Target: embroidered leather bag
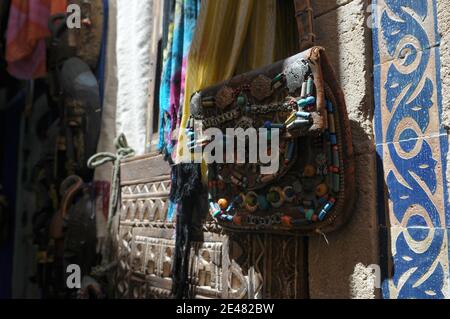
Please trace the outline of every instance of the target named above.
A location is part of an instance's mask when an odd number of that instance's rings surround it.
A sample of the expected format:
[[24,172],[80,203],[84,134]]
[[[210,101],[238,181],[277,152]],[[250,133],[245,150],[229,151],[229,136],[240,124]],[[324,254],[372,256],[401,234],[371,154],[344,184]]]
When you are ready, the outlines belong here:
[[[218,128],[225,137],[225,144],[229,144],[226,133],[229,128],[256,129],[267,128],[274,135],[279,128],[279,149],[269,149],[269,153],[278,154],[278,171],[272,174],[263,174],[265,163],[248,161],[254,154],[248,153],[250,145],[246,145],[245,163],[213,163],[208,166],[210,213],[223,228],[235,231],[308,234],[335,230],[347,221],[351,212],[355,191],[353,150],[350,127],[344,98],[324,49],[320,47],[314,47],[304,52],[261,69],[237,76],[226,82],[203,90],[191,98],[191,119],[201,121],[203,129]],[[276,135],[258,136],[258,146],[271,144]],[[205,142],[196,140],[197,144]]]

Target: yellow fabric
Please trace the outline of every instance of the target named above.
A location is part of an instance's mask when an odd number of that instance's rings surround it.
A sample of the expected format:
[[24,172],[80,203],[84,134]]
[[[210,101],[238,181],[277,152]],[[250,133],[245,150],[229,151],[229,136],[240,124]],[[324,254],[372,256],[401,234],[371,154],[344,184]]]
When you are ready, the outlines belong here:
[[182,157],[186,137],[185,130],[189,116],[189,104],[192,94],[208,86],[222,82],[238,74],[267,65],[296,53],[298,45],[298,39],[293,1],[278,0],[204,0],[202,5],[196,31],[189,55],[186,74],[185,98],[183,108],[183,113],[179,137],[178,150],[178,157]]

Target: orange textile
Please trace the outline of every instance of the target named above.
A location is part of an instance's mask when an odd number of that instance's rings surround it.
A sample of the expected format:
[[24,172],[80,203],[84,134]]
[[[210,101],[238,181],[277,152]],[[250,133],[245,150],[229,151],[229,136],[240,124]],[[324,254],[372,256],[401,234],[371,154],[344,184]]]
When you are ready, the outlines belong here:
[[66,0],[51,0],[51,7],[50,12],[51,10],[51,15],[57,14],[58,13],[62,13],[67,11],[68,1]]
[[45,38],[50,35],[48,27],[48,23],[51,13],[65,12],[67,4],[65,0],[12,0],[10,9],[7,33],[6,50],[6,60],[8,64],[8,72],[16,78],[26,80],[35,79],[46,75],[46,51]]

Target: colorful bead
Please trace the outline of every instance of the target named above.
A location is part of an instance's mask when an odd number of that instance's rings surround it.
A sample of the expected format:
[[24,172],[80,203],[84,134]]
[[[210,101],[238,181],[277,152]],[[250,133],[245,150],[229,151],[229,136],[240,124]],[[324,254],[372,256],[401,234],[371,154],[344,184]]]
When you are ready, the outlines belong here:
[[311,77],[309,77],[307,81],[307,84],[306,95],[309,96],[313,95],[314,91],[314,79]]
[[285,125],[287,125],[293,122],[297,118],[296,113],[297,112],[293,112],[287,119],[285,122]]
[[334,111],[333,106],[331,102],[327,100],[326,103],[327,110],[329,113],[333,113]]
[[314,210],[312,209],[308,209],[307,211],[306,209],[305,216],[306,220],[311,221],[312,221],[314,214]]
[[305,98],[307,95],[307,81],[306,81],[304,82],[303,82],[301,90],[301,98]]
[[247,98],[244,94],[240,94],[237,99],[237,105],[242,108],[244,108],[247,104]]
[[261,195],[258,195],[257,200],[258,205],[260,209],[264,211],[269,209],[270,207],[270,205],[265,196]]
[[213,107],[215,106],[215,102],[213,101],[203,101],[202,104],[203,107],[208,108]]
[[328,126],[330,133],[336,133],[335,121],[334,116],[333,114],[328,114]]
[[329,135],[329,139],[332,145],[337,145],[337,138],[336,134],[330,133]]
[[234,217],[230,215],[224,215],[220,216],[220,218],[221,219],[226,222],[233,222]]
[[247,210],[251,212],[255,212],[258,208],[258,203],[257,199],[258,195],[254,192],[248,192],[245,198],[245,206]]
[[297,106],[300,108],[306,107],[307,106],[312,105],[316,103],[316,98],[313,96],[309,96],[309,97],[302,99],[298,100],[297,102]]
[[276,83],[277,82],[281,82],[283,79],[283,74],[281,74],[283,73],[279,74],[272,80],[272,84]]
[[242,217],[240,216],[234,216],[233,219],[233,224],[238,225],[242,225]]
[[267,200],[270,202],[278,202],[280,199],[281,198],[277,192],[271,191],[267,196]]
[[243,204],[245,199],[245,195],[242,193],[238,195],[233,199],[233,203],[238,204],[236,205],[241,205]]
[[328,196],[324,196],[318,199],[318,204],[320,205],[324,205],[328,200]]
[[283,205],[284,201],[284,194],[281,188],[279,187],[272,187],[267,195],[267,199],[271,204],[274,208],[279,208]]
[[312,123],[308,120],[296,120],[287,125],[287,129],[290,130],[291,130],[304,127],[309,125]]
[[338,167],[334,166],[330,166],[328,169],[329,172],[332,173],[339,173],[339,171],[340,171]]
[[304,169],[304,171],[303,175],[306,177],[310,177],[310,178],[315,176],[316,174],[316,170],[314,166],[310,165],[306,165]]
[[334,200],[336,199],[331,198],[325,205],[320,212],[318,217],[320,221],[323,221],[332,209],[333,208],[336,201]]
[[212,214],[213,217],[216,218],[222,214],[223,213],[222,210],[218,209],[219,210],[215,210]]
[[276,124],[269,121],[266,121],[264,124],[264,128],[269,129],[283,129],[285,128],[285,124]]
[[212,202],[211,196],[209,196],[210,198],[209,197],[210,203],[209,201],[210,208],[213,212],[214,211],[220,208],[216,203],[215,204],[213,200]]
[[219,199],[218,204],[220,208],[224,210],[228,208],[228,201],[226,199],[222,198],[223,199]]
[[299,117],[304,118],[309,120],[311,117],[311,113],[307,112],[306,112],[298,111],[300,112],[296,112],[296,117]]
[[292,217],[285,215],[281,217],[281,224],[286,227],[292,227],[292,223],[293,221]]
[[321,197],[325,196],[328,192],[328,186],[325,184],[321,184],[316,187],[316,192],[315,192],[317,197]]
[[257,204],[257,197],[254,196],[253,193],[252,194],[248,194],[246,197],[245,203],[248,205],[252,205],[253,206]]

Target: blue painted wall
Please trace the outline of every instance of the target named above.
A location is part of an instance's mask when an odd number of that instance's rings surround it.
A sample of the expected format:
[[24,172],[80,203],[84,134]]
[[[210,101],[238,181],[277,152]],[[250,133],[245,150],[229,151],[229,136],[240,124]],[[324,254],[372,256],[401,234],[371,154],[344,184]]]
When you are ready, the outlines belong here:
[[448,195],[445,178],[447,166],[448,140],[447,135],[441,124],[442,105],[440,67],[440,38],[437,29],[436,0],[374,0],[373,5],[374,31],[373,29],[375,97],[375,121],[377,152],[379,168],[383,173],[379,181],[379,211],[382,224],[382,238],[385,238],[382,255],[387,256],[383,292],[383,298],[450,298],[448,236],[449,216]]

